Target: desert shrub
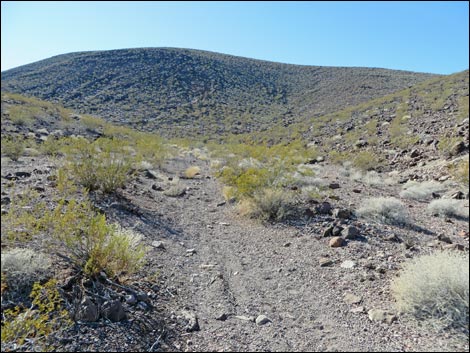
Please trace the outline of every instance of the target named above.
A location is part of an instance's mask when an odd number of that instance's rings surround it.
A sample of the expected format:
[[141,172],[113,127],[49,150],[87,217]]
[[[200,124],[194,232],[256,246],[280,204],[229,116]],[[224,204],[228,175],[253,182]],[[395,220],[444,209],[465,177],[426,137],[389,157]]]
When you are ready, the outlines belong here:
[[398,309],[403,312],[409,313],[418,319],[430,320],[433,324],[440,328],[451,327],[462,328],[468,332],[469,318],[469,258],[468,254],[438,251],[430,255],[425,255],[405,263],[397,278],[391,284],[392,292],[397,302]]
[[439,151],[443,153],[446,156],[450,156],[454,154],[453,150],[455,145],[464,140],[460,137],[441,137],[437,146]]
[[453,175],[456,181],[468,187],[469,185],[469,160],[468,157],[465,161],[465,159],[460,161],[455,165],[453,165],[450,169],[451,174]]
[[403,189],[400,193],[400,196],[406,198],[416,200],[424,200],[432,196],[433,193],[441,192],[446,190],[446,187],[440,183],[432,181],[423,182],[421,183],[414,181],[409,181],[403,185]]
[[404,204],[396,198],[391,197],[387,198],[380,197],[378,198],[371,198],[364,200],[361,207],[356,212],[358,216],[368,219],[374,220],[383,223],[401,225],[407,225],[411,223],[409,214]]
[[17,125],[23,126],[32,124],[34,120],[42,111],[40,107],[24,105],[19,105],[15,106],[11,106],[9,109],[9,117],[12,122]]
[[465,212],[465,200],[443,199],[438,199],[430,202],[430,203],[427,207],[428,212],[433,215],[451,217],[458,217],[456,218],[463,217],[468,218],[469,214],[468,213],[468,207]]
[[10,158],[14,161],[16,161],[22,156],[25,149],[25,145],[22,139],[18,138],[2,138],[1,141],[1,154]]
[[8,309],[2,312],[2,328],[1,333],[2,351],[44,351],[51,348],[51,344],[47,342],[51,335],[60,331],[68,327],[71,323],[68,313],[63,308],[63,303],[57,288],[57,284],[55,280],[51,280],[43,285],[36,283],[33,286],[30,296],[32,300],[32,304],[31,308],[25,309],[18,306],[12,309]]
[[11,202],[8,210],[6,214],[2,215],[1,219],[2,235],[2,244],[8,243],[12,244],[25,242],[30,240],[41,231],[41,224],[40,220],[45,210],[45,203],[40,199],[40,195],[35,191],[31,189],[27,189],[20,193],[11,192]]
[[262,189],[254,193],[253,197],[242,200],[239,205],[239,210],[242,215],[263,220],[274,221],[282,221],[295,214],[296,209],[295,204],[295,200],[293,194],[281,189]]
[[163,192],[164,195],[171,197],[178,197],[184,195],[186,191],[186,187],[178,182],[177,182],[173,184],[168,188],[168,189]]
[[361,170],[371,170],[375,168],[380,165],[381,161],[378,155],[370,151],[360,151],[359,153],[355,154],[352,161],[354,166],[355,167]]
[[13,248],[1,253],[1,262],[2,276],[5,276],[5,281],[9,291],[16,292],[20,292],[27,289],[29,293],[34,282],[40,282],[49,276],[50,259],[45,255],[29,249],[21,248]]
[[62,148],[68,144],[69,138],[56,138],[50,137],[45,141],[39,145],[40,152],[48,156],[52,156],[53,157],[57,156],[61,154]]
[[91,143],[85,139],[77,139],[68,146],[66,150],[68,165],[73,175],[79,183],[90,190],[101,190],[105,193],[112,193],[124,185],[130,179],[132,170],[132,164],[138,160],[125,148],[127,147],[121,140],[113,139],[101,138]]
[[135,272],[142,266],[146,249],[139,241],[139,237],[131,232],[122,229],[114,225],[108,224],[104,215],[95,214],[89,201],[79,202],[73,199],[69,201],[61,200],[53,210],[44,215],[42,222],[43,227],[49,231],[51,248],[65,255],[74,266],[84,270],[86,274],[92,276],[102,271],[106,272],[110,276],[118,276],[131,274]]
[[196,166],[191,166],[185,170],[184,175],[186,178],[191,179],[195,177],[195,176],[200,174],[200,167]]

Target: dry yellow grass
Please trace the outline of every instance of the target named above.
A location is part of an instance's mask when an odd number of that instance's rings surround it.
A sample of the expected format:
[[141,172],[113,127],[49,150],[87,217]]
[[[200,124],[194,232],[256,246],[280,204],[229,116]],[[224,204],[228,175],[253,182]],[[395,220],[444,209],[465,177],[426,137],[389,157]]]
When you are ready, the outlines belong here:
[[200,175],[200,167],[196,166],[192,166],[188,168],[187,168],[184,174],[186,178],[191,179],[197,176],[198,175]]

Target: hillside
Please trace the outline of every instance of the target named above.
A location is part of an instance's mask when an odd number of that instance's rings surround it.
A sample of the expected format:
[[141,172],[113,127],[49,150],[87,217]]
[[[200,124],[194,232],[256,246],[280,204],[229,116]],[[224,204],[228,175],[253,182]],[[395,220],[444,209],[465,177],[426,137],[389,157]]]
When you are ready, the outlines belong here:
[[229,132],[234,133],[254,132],[266,129],[274,123],[290,124],[329,113],[398,91],[435,76],[430,74],[372,68],[359,68],[304,66],[276,63],[196,50],[165,48],[144,48],[120,50],[72,53],[58,56],[2,72],[2,90],[38,97],[53,102],[58,102],[79,112],[96,114],[111,122],[132,126],[141,130],[154,131],[170,136],[218,135]]
[[[326,152],[330,136],[309,147],[304,140],[278,144],[208,143],[181,141],[180,146],[156,136],[113,125],[92,116],[78,114],[53,103],[9,93],[1,93],[1,138],[2,351],[385,351],[468,351],[468,255],[469,249],[468,152],[462,151],[448,160],[444,154],[424,152],[421,162],[428,162],[435,177],[420,167],[385,159],[383,165],[335,165],[337,153],[349,153],[347,162],[355,162],[355,156],[372,149],[370,145],[359,147],[344,143],[344,150]],[[412,302],[423,305],[418,294],[425,300],[422,313],[402,312],[392,285],[409,263],[441,250],[424,269],[411,271],[412,292],[401,289]],[[447,133],[468,134],[468,117],[460,116],[464,104],[451,106],[455,114],[434,112],[444,120],[434,129],[439,145]],[[465,73],[426,83],[414,92],[428,92],[430,96],[447,86],[462,88],[462,98],[469,89]],[[381,98],[371,107],[382,107],[390,98]],[[315,158],[321,146],[324,160]],[[438,310],[425,311],[437,302]],[[371,144],[374,130],[369,126]],[[422,129],[434,127],[430,121]]]

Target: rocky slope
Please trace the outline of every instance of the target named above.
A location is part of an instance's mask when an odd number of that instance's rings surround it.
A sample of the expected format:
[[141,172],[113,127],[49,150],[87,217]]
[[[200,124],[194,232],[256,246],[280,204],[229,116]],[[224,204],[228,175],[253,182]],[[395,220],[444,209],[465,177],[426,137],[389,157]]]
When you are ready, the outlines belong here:
[[276,63],[195,50],[166,48],[144,48],[120,50],[73,53],[58,56],[2,72],[2,90],[29,95],[60,103],[79,112],[97,114],[109,121],[172,136],[217,135],[230,132],[238,133],[259,131],[284,120],[297,122],[310,117],[315,117],[394,92],[435,76],[428,74],[372,68],[358,68],[303,66]]

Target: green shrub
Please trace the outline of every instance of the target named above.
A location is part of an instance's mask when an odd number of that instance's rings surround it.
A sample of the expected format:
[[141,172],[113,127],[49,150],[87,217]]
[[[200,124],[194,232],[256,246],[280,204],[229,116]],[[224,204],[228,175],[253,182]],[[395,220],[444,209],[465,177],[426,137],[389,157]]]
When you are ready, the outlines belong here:
[[15,138],[2,138],[1,141],[1,154],[10,158],[14,161],[17,161],[23,154],[25,149],[25,145],[22,139],[18,138],[14,139]]
[[53,210],[45,215],[41,221],[44,228],[48,230],[51,240],[51,247],[66,256],[76,267],[84,270],[86,274],[92,276],[102,271],[106,272],[110,276],[118,276],[131,274],[137,271],[143,264],[145,252],[145,247],[141,244],[137,235],[113,225],[108,224],[104,215],[96,215],[89,202],[78,202],[74,200],[67,201],[63,200]]
[[377,198],[371,198],[364,200],[361,207],[356,212],[358,216],[368,219],[374,220],[383,223],[401,225],[407,225],[411,223],[410,217],[407,209],[404,204],[397,199],[392,197],[386,198],[381,197]]
[[239,205],[239,210],[242,215],[258,219],[270,221],[283,221],[296,213],[295,200],[293,194],[280,189],[263,189],[255,192],[251,198],[247,198],[241,201]]
[[409,313],[418,319],[430,320],[432,324],[440,328],[451,327],[464,329],[468,335],[469,315],[469,258],[468,254],[453,252],[444,252],[440,251],[433,254],[423,256],[405,263],[397,278],[393,281],[391,286],[392,292],[397,302],[398,309],[403,312]]
[[13,309],[8,309],[2,312],[2,326],[1,333],[2,351],[43,351],[47,349],[51,349],[53,342],[48,342],[49,336],[66,328],[71,324],[68,313],[63,309],[62,300],[57,288],[57,284],[55,280],[51,280],[43,285],[36,283],[33,286],[30,296],[32,300],[32,307],[28,309],[23,309],[17,306]]
[[67,146],[66,153],[69,166],[72,174],[81,185],[90,190],[100,190],[106,193],[111,193],[123,186],[130,179],[132,170],[132,164],[137,161],[136,157],[131,154],[122,140],[101,138],[91,143],[85,139],[78,139]]
[[450,171],[450,172],[458,182],[462,184],[468,188],[469,184],[469,158],[462,160],[455,165],[451,166]]

